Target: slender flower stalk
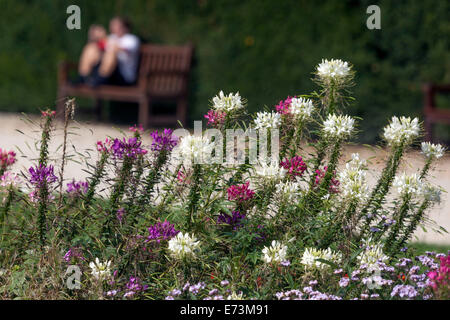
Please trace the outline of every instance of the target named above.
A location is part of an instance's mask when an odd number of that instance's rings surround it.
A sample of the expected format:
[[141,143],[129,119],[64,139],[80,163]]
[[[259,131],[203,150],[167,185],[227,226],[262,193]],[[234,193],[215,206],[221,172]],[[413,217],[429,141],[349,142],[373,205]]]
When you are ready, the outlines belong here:
[[45,247],[46,233],[46,216],[48,208],[49,186],[48,184],[56,181],[58,179],[54,176],[52,165],[47,168],[48,154],[48,147],[50,139],[50,135],[52,128],[52,124],[55,113],[54,111],[46,111],[42,113],[43,121],[40,151],[39,162],[39,166],[34,169],[30,167],[31,180],[30,182],[35,185],[39,197],[38,212],[38,219],[39,237],[41,248]]
[[63,148],[62,152],[61,165],[59,179],[59,192],[58,209],[61,205],[63,194],[62,190],[64,177],[64,172],[66,161],[67,138],[68,132],[68,126],[70,118],[73,118],[75,107],[75,99],[73,98],[66,101],[65,108],[65,112],[63,136]]

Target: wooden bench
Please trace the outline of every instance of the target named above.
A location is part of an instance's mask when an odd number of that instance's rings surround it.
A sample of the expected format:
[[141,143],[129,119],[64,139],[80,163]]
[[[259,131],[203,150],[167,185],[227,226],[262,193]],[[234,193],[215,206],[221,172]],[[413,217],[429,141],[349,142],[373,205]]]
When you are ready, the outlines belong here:
[[435,100],[435,94],[442,92],[442,93],[449,92],[450,94],[450,84],[439,85],[431,84],[426,84],[423,86],[424,98],[424,113],[425,123],[426,137],[427,141],[433,141],[433,124],[438,123],[450,124],[450,110],[441,109],[437,108]]
[[[100,120],[102,111],[101,100],[109,100],[139,103],[139,111],[138,120],[146,129],[151,125],[173,124],[180,120],[183,125],[187,125],[188,95],[188,82],[193,52],[193,45],[176,46],[152,45],[146,44],[140,47],[140,60],[137,83],[133,86],[123,86],[103,85],[93,88],[83,84],[74,85],[68,81],[69,71],[77,69],[77,64],[64,62],[59,65],[58,74],[58,98],[57,109],[60,116],[64,116],[64,99],[69,96],[81,96],[95,99],[97,116]],[[176,114],[152,116],[152,103],[164,101],[176,103]]]

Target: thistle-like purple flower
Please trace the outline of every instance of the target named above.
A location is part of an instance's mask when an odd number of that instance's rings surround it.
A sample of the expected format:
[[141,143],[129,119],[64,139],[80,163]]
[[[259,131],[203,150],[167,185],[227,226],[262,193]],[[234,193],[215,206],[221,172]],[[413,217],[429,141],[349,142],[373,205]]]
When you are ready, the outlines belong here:
[[113,154],[115,158],[121,159],[125,156],[126,157],[135,159],[139,155],[143,155],[148,152],[142,146],[142,142],[135,137],[130,138],[121,140],[116,138],[113,142],[111,149]]
[[158,131],[155,131],[150,134],[153,140],[151,147],[151,150],[159,152],[164,150],[166,151],[170,151],[177,145],[178,141],[178,137],[177,137],[173,135],[173,131],[170,129],[164,129],[163,133],[158,133]]
[[180,231],[175,229],[174,225],[169,222],[170,221],[165,220],[164,222],[158,222],[154,225],[148,228],[149,234],[146,241],[147,242],[154,240],[155,240],[159,243],[162,240],[169,240],[178,234]]
[[47,167],[41,164],[41,165],[29,168],[29,172],[31,176],[29,180],[31,184],[38,188],[42,187],[45,182],[48,186],[49,185],[56,182],[58,180],[54,173],[54,167],[51,165]]

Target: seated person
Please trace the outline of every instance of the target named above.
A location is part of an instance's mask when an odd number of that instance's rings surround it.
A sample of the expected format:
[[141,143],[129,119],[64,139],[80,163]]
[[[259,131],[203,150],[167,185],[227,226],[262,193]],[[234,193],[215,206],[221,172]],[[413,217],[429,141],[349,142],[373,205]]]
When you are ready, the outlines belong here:
[[94,87],[102,84],[123,85],[132,85],[136,82],[139,58],[139,50],[140,42],[137,36],[130,34],[130,27],[128,21],[120,17],[115,17],[110,22],[109,26],[111,34],[106,40],[106,33],[102,27],[97,25],[91,26],[88,33],[89,39],[88,44],[84,47],[79,64],[79,75],[82,82]]

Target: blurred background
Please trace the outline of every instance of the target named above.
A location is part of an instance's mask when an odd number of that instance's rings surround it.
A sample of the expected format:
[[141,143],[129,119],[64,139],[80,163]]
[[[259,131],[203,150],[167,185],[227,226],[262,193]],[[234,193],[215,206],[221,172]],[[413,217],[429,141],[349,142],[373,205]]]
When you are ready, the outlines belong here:
[[[107,27],[110,18],[119,14],[128,17],[133,25],[133,30],[144,42],[168,44],[183,44],[189,41],[195,45],[195,60],[190,86],[190,120],[200,120],[208,109],[209,100],[220,90],[238,92],[247,99],[250,111],[260,110],[265,104],[270,107],[289,95],[308,93],[316,88],[310,79],[315,66],[323,58],[338,58],[352,62],[357,73],[356,85],[353,89],[357,102],[348,108],[348,113],[362,118],[360,142],[376,142],[381,129],[392,115],[421,116],[423,104],[422,82],[450,83],[450,2],[439,0],[379,1],[349,0],[323,1],[288,0],[277,1],[267,0],[166,0],[64,1],[44,0],[34,1],[0,0],[1,39],[0,44],[0,111],[34,113],[45,107],[54,105],[57,87],[57,63],[63,60],[77,61],[87,37],[87,29],[91,23],[99,23]],[[66,25],[66,7],[76,3],[81,9],[82,30],[67,30]],[[366,9],[371,3],[381,7],[381,30],[368,30],[366,26]],[[134,124],[137,120],[137,108],[126,117],[120,114],[122,109],[110,104],[110,121]],[[449,140],[450,130],[447,126],[438,126],[437,134],[440,140]],[[78,100],[82,108],[90,108],[91,100]],[[449,105],[447,97],[438,98],[438,104]]]

